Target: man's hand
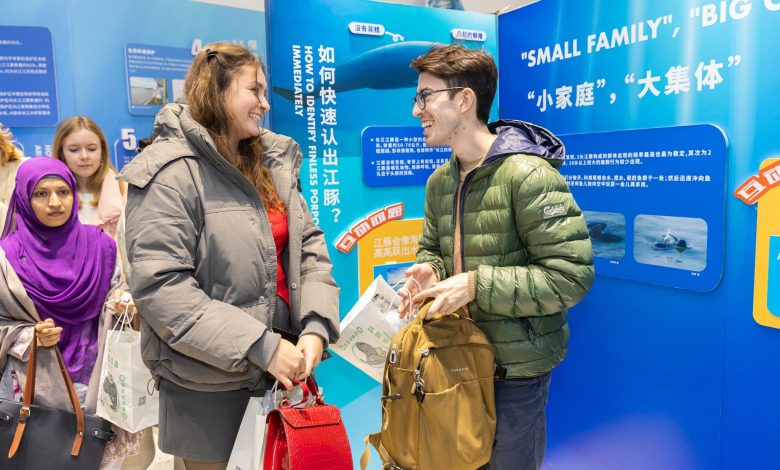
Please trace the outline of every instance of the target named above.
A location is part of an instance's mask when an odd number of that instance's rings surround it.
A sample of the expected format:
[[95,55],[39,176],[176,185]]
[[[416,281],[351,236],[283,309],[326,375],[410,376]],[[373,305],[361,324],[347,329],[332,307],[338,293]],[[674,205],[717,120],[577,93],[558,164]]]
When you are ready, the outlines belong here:
[[430,318],[434,315],[439,314],[453,314],[461,307],[473,300],[468,291],[468,273],[462,273],[437,283],[433,286],[417,293],[411,300],[418,304],[428,298],[435,298],[425,318]]
[[305,370],[295,378],[298,380],[304,380],[310,375],[314,367],[320,364],[324,348],[324,344],[322,338],[315,334],[305,334],[299,337],[296,347],[302,353],[305,363]]
[[399,317],[401,318],[412,313],[418,307],[420,303],[425,297],[419,300],[415,300],[421,291],[433,286],[438,280],[438,274],[431,264],[426,263],[421,264],[415,264],[409,267],[404,273],[405,277],[412,278],[398,291],[401,299],[398,309]]
[[49,318],[43,321],[38,322],[35,326],[36,337],[39,345],[46,347],[53,347],[58,343],[62,331],[62,327],[55,327],[53,319]]

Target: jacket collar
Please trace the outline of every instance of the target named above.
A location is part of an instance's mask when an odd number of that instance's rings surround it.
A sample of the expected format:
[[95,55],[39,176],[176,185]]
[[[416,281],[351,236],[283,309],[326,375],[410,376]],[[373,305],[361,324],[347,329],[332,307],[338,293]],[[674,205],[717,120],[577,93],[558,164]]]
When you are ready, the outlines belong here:
[[[486,166],[509,155],[520,154],[537,156],[547,161],[552,167],[557,169],[562,165],[565,158],[565,149],[562,141],[545,128],[528,122],[515,120],[501,120],[488,124],[488,128],[496,137],[480,167]],[[454,175],[459,171],[459,164],[454,153],[450,163]]]
[[[218,169],[241,187],[251,184],[237,170],[218,153],[211,137],[204,127],[193,119],[186,104],[180,103],[170,103],[162,108],[156,117],[152,136],[154,143],[147,147],[121,170],[120,179],[140,188],[144,188],[164,166],[176,160],[197,155],[213,164]],[[291,138],[279,135],[264,129],[261,135],[261,142],[264,152],[264,162],[271,172],[278,190],[288,186],[279,184],[291,177],[296,177],[301,165],[301,154]]]

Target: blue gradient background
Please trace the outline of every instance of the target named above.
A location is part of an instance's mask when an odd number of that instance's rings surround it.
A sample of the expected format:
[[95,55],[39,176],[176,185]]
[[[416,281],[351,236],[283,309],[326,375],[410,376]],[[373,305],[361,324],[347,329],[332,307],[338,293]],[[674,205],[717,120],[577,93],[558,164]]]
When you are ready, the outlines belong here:
[[[770,12],[757,0],[747,18],[702,28],[700,18],[691,18],[689,10],[706,2],[664,0],[627,2],[616,0],[575,1],[545,0],[499,17],[501,117],[531,120],[560,133],[582,133],[708,123],[724,129],[730,144],[728,160],[724,277],[712,292],[698,293],[599,276],[592,291],[570,314],[571,338],[569,357],[553,374],[549,407],[549,442],[546,469],[778,469],[780,439],[777,361],[780,351],[780,331],[758,325],[752,318],[756,210],[730,195],[738,185],[757,172],[761,161],[780,152],[780,107],[776,106],[780,12]],[[659,39],[587,55],[584,42],[586,35],[669,14],[680,30],[676,40],[671,38],[672,28],[661,26]],[[595,107],[540,112],[526,93],[603,78],[607,81],[603,92],[597,91]],[[627,74],[643,77],[648,69],[661,76],[673,65],[690,65],[692,89],[688,94],[636,97],[641,87],[624,83]],[[565,61],[530,68],[520,59],[521,52],[577,37],[584,55]],[[723,61],[723,84],[697,93],[694,73],[699,61]],[[741,64],[727,68],[727,57],[740,53]],[[609,106],[609,92],[616,93],[616,102]]]

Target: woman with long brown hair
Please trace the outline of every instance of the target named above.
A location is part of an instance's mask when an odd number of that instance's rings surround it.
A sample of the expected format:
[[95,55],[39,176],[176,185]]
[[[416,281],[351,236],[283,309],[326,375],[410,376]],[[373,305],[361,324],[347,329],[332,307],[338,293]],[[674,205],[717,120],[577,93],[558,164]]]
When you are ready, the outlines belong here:
[[225,469],[250,394],[261,394],[276,378],[284,388],[291,388],[293,380],[303,380],[320,361],[324,348],[338,337],[338,289],[322,231],[315,224],[297,185],[302,155],[295,141],[259,127],[269,107],[264,65],[244,47],[217,42],[202,49],[194,59],[185,82],[186,104],[168,103],[157,115],[153,132],[155,141],[123,169],[121,178],[129,184],[126,212],[126,242],[131,271],[130,288],[142,319],[143,357],[160,383],[160,450],[182,457],[188,469]]
[[74,115],[61,122],[55,133],[52,145],[52,155],[65,163],[72,172],[78,183],[78,194],[80,199],[79,218],[82,223],[98,226],[115,240],[117,236],[117,225],[124,207],[126,190],[124,184],[116,180],[117,172],[110,162],[109,151],[104,133],[98,125],[91,118],[81,115]]

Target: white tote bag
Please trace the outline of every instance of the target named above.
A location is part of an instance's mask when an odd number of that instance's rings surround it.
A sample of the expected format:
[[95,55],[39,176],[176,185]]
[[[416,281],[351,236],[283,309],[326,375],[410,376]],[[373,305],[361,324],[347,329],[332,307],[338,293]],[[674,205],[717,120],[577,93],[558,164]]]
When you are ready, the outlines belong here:
[[246,408],[227,466],[227,470],[263,470],[263,455],[266,432],[266,418],[268,413],[275,408],[274,403],[274,394],[276,390],[276,382],[274,387],[266,392],[263,397],[251,397]]
[[136,432],[151,426],[158,424],[159,393],[154,389],[154,383],[151,373],[142,360],[140,344],[141,333],[130,328],[131,319],[126,310],[119,318],[115,327],[107,335],[105,342],[96,414],[128,432]]

